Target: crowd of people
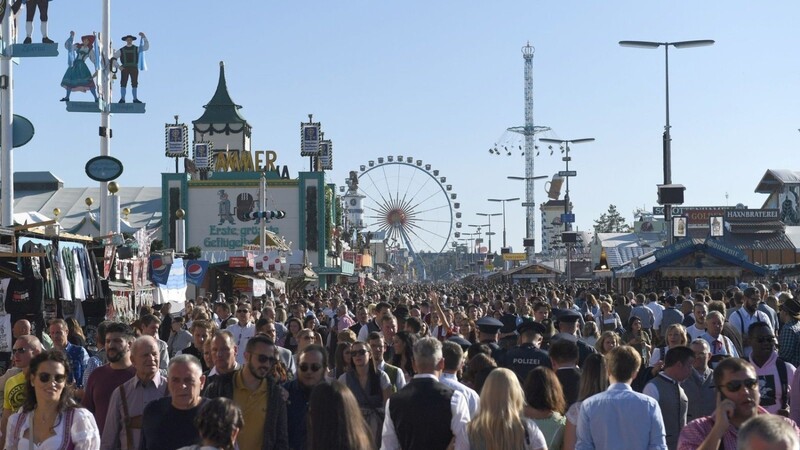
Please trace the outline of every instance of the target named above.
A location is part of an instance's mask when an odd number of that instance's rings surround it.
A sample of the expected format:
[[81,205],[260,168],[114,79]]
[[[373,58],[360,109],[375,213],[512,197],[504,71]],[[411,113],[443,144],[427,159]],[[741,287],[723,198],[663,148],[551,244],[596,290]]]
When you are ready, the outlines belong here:
[[664,292],[613,292],[596,285],[506,284],[400,285],[366,289],[338,285],[324,291],[278,292],[252,298],[237,292],[187,300],[180,312],[167,305],[143,308],[133,324],[107,321],[98,325],[96,346],[87,342],[77,321],[56,319],[37,337],[25,319],[14,324],[13,365],[1,378],[3,446],[7,449],[201,449],[425,449],[707,449],[800,448],[800,302],[796,285],[751,283],[713,292],[674,287]]

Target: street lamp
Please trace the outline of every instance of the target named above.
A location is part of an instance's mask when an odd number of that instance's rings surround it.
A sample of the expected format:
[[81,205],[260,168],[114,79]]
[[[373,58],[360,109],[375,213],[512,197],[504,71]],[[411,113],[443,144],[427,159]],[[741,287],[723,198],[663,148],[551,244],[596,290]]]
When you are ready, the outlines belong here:
[[497,199],[491,198],[487,201],[494,202],[502,202],[502,206],[503,226],[503,248],[507,248],[506,231],[506,227],[505,206],[506,202],[520,200],[520,198]]
[[[565,155],[562,159],[565,163],[565,171],[560,171],[558,174],[566,179],[566,185],[564,201],[564,216],[562,221],[564,224],[564,232],[571,231],[571,222],[574,222],[574,217],[570,217],[569,178],[577,175],[577,171],[569,171],[569,163],[571,159],[569,155],[570,149],[569,145],[579,143],[593,142],[595,138],[569,139],[570,140],[542,138],[539,141],[551,143],[556,143],[562,146],[564,151]],[[567,283],[570,283],[571,273],[570,267],[571,251],[571,246],[572,242],[564,242],[564,233],[562,233],[562,241],[565,245],[567,259],[566,264],[566,275]]]
[[[536,258],[535,257],[535,217],[530,214],[526,214],[526,240],[533,240],[532,245],[526,246],[528,261],[530,263],[534,263]],[[531,201],[522,203],[522,206],[528,209],[535,208],[534,189],[528,189],[528,181],[534,181],[547,178],[547,176],[533,176],[529,177],[507,176],[508,179],[513,180],[526,181],[526,192],[530,191],[529,197]]]
[[[666,119],[665,130],[663,136],[663,163],[664,185],[672,185],[671,172],[671,142],[669,108],[669,63],[668,50],[671,45],[677,49],[707,46],[714,45],[715,40],[692,40],[690,41],[668,42],[632,41],[620,41],[619,45],[625,47],[630,47],[650,49],[654,49],[663,46],[665,50],[665,101]],[[672,244],[671,217],[671,204],[664,204],[664,213],[667,231],[667,243]]]
[[489,230],[487,234],[489,237],[489,242],[488,253],[492,255],[492,235],[495,233],[492,233],[491,228],[491,217],[503,215],[503,213],[485,213],[480,212],[475,214],[479,216],[487,217],[488,221],[488,226]]

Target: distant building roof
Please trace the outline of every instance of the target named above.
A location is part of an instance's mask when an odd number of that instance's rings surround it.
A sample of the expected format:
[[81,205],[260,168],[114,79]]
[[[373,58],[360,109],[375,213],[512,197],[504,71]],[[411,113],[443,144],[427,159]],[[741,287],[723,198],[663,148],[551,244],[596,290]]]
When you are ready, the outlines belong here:
[[32,172],[14,172],[14,190],[17,191],[34,190],[38,191],[51,190],[56,190],[62,188],[64,184],[62,180],[51,173],[47,171],[36,171]]
[[[63,188],[52,191],[15,191],[15,211],[19,213],[37,213],[39,217],[55,218],[54,208],[61,209],[58,219],[63,229],[81,234],[90,234],[90,230],[98,228],[92,224],[93,220],[86,217],[87,207],[85,201],[87,197],[93,198],[92,212],[96,212],[99,206],[99,186],[89,188]],[[121,207],[132,210],[125,221],[123,216],[122,232],[130,232],[144,227],[150,229],[157,227],[161,222],[161,214],[162,192],[160,187],[121,187],[118,193]],[[99,234],[99,229],[91,235]]]
[[771,169],[766,171],[755,190],[756,193],[771,193],[781,186],[788,184],[800,184],[800,171],[786,170],[782,169],[778,170]]
[[[207,132],[212,124],[241,124],[246,128],[246,132],[249,133],[250,127],[245,118],[240,114],[239,110],[243,106],[234,103],[228,91],[224,70],[224,63],[220,61],[220,68],[218,85],[215,93],[209,103],[204,106],[205,111],[201,117],[193,122],[195,129],[201,132]],[[208,125],[210,127],[198,127],[199,124]],[[223,132],[215,129],[212,132]],[[237,133],[242,131],[238,128]]]

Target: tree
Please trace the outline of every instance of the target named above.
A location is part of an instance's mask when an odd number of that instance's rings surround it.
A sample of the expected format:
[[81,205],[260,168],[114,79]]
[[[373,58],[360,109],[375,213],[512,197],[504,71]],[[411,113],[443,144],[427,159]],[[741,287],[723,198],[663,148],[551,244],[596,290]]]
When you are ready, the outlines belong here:
[[625,220],[618,211],[616,205],[610,204],[607,212],[602,214],[599,219],[595,220],[595,224],[594,228],[596,233],[621,233],[630,232],[631,230],[630,226],[626,224]]

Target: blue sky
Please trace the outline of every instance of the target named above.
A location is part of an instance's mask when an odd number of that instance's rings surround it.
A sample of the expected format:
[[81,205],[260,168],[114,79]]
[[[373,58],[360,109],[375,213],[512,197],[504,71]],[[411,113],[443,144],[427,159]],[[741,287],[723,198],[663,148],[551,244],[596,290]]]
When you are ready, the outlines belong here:
[[[200,116],[216,85],[219,60],[225,60],[229,92],[253,127],[253,148],[279,151],[278,163],[288,165],[293,174],[309,165],[299,154],[299,124],[312,112],[334,144],[334,170],[328,173],[329,181],[342,184],[349,171],[379,156],[402,154],[420,159],[441,170],[460,197],[464,223],[482,223],[474,213],[500,211],[500,205],[484,201],[491,197],[524,197],[523,184],[506,180],[506,175],[523,175],[523,157],[489,155],[488,150],[507,128],[524,122],[522,46],[529,40],[534,47],[534,123],[549,126],[553,138],[596,137],[596,142],[573,147],[573,168],[579,175],[569,183],[579,229],[587,229],[613,202],[631,222],[634,207],[653,207],[662,176],[661,139],[664,123],[664,51],[619,48],[618,40],[672,41],[714,38],[715,46],[670,51],[673,182],[686,185],[686,205],[720,205],[742,203],[757,209],[766,198],[752,192],[766,169],[797,169],[796,149],[800,139],[798,113],[798,2],[510,1],[383,1],[221,2],[186,0],[163,2],[112,2],[112,34],[118,47],[122,35],[144,31],[150,39],[149,70],[140,76],[139,96],[147,102],[147,115],[114,115],[112,154],[125,164],[122,186],[159,186],[161,171],[174,171],[174,162],[163,157],[163,124],[178,114],[186,124]],[[30,144],[15,151],[15,170],[51,170],[69,186],[91,185],[84,172],[85,161],[99,154],[98,115],[65,112],[59,83],[67,64],[64,50],[58,58],[27,60],[15,68],[15,112],[32,120],[37,132]],[[78,35],[100,30],[100,0],[56,0],[50,3],[50,36],[61,44],[73,29]],[[525,227],[523,207],[507,206],[508,240],[519,252]],[[542,151],[536,162],[536,175],[551,175],[564,167],[558,156]],[[537,201],[546,199],[541,183],[537,188]],[[36,23],[34,39],[41,38]]]

